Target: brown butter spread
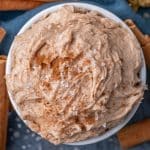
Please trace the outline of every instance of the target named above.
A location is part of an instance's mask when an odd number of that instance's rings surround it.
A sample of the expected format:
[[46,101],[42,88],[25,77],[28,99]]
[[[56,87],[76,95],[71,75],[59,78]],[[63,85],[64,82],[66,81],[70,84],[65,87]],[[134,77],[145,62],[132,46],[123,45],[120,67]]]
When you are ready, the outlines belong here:
[[36,23],[30,28],[16,37],[13,43],[12,62],[11,74],[7,76],[7,86],[9,91],[13,96],[16,103],[21,113],[22,118],[26,121],[30,128],[38,133],[50,141],[56,144],[67,142],[73,142],[82,140],[102,134],[106,130],[118,124],[128,113],[136,102],[140,101],[143,96],[143,88],[138,74],[141,68],[141,50],[135,38],[125,29],[113,21],[107,18],[102,16],[98,13],[77,8],[70,6],[66,6],[50,14]]

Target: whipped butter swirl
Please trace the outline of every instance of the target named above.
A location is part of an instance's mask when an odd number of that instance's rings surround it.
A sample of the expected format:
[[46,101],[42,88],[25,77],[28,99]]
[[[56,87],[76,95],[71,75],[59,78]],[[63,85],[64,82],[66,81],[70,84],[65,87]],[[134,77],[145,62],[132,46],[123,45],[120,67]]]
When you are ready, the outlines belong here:
[[99,135],[118,124],[128,113],[132,108],[135,103],[140,101],[143,96],[144,89],[138,74],[142,65],[141,54],[141,50],[135,38],[128,31],[118,24],[94,11],[85,10],[71,6],[65,6],[57,11],[50,14],[32,25],[32,27],[16,37],[13,43],[12,58],[12,65],[11,72],[7,77],[7,86],[9,91],[12,95],[20,111],[22,117],[27,123],[30,128],[35,131],[48,140],[56,144],[67,142],[73,142],[82,140]]

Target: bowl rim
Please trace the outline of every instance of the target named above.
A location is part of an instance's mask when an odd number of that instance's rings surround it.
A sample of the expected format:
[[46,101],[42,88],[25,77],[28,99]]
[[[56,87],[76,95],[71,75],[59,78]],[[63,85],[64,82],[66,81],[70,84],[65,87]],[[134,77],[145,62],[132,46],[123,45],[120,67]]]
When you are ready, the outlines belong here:
[[[30,27],[31,27],[31,25],[35,23],[40,19],[46,15],[55,11],[61,7],[65,5],[72,5],[76,7],[88,9],[97,11],[104,16],[111,19],[120,24],[130,32],[133,37],[137,40],[137,42],[139,45],[141,47],[138,41],[135,36],[130,29],[121,19],[111,12],[99,6],[95,6],[97,5],[84,2],[64,2],[60,4],[56,4],[45,9],[39,12],[28,20],[21,28],[17,34],[18,35],[22,33]],[[127,124],[136,112],[140,104],[141,103],[138,103],[134,105],[132,110],[126,115],[123,121],[116,126],[112,128],[100,135],[96,137],[94,137],[81,141],[70,143],[65,143],[63,144],[70,145],[83,145],[92,144],[106,139],[118,132],[121,129]],[[141,48],[142,66],[140,72],[140,76],[141,80],[144,85],[146,84],[146,68],[144,56]],[[9,50],[8,56],[6,64],[6,75],[8,75],[11,71],[11,66],[12,56],[11,58],[12,53],[13,41]],[[27,126],[29,126],[28,125],[25,120],[22,119],[20,111],[12,96],[8,90],[8,94],[11,102],[15,110],[18,115],[23,121]]]

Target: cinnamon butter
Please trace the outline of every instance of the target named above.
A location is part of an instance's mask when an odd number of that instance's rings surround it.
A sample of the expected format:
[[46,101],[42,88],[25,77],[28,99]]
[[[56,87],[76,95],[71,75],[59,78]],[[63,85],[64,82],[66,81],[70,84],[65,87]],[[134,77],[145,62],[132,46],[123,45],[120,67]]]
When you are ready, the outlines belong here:
[[12,64],[11,73],[6,77],[7,81],[7,87],[20,111],[22,119],[24,119],[30,128],[46,139],[55,144],[73,142],[83,140],[100,135],[118,124],[131,110],[134,105],[142,99],[144,91],[144,87],[141,82],[139,75],[140,70],[142,66],[141,53],[141,48],[131,33],[120,25],[96,12],[73,7],[74,6],[65,6],[60,9],[50,14],[37,22],[24,32],[16,37],[13,43],[12,52]]

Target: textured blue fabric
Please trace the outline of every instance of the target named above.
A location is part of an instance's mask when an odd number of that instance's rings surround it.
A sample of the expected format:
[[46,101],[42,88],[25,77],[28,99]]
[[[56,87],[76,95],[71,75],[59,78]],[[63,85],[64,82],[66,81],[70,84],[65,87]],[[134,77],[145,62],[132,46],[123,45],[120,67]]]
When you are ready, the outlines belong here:
[[[63,145],[55,146],[42,139],[39,138],[39,137],[29,130],[27,128],[23,123],[23,122],[19,120],[15,112],[14,112],[10,114],[9,119],[9,130],[8,135],[7,150],[19,150],[23,149],[34,150],[47,150],[52,149],[69,150],[73,149],[76,150],[80,149],[89,150],[100,150],[98,149],[107,150],[119,150],[120,148],[117,140],[115,136],[112,137],[104,141],[94,144],[86,146],[81,146],[75,147]],[[57,3],[48,3],[30,11],[24,12],[0,12],[0,26],[4,27],[7,31],[7,34],[5,38],[0,45],[0,54],[8,54],[9,48],[15,36],[19,30],[25,23],[25,22],[33,16],[38,12]],[[143,13],[142,9],[140,14],[139,13],[135,13],[128,5],[126,0],[95,0],[93,1],[88,1],[89,4],[90,3],[100,6],[109,10],[114,13],[118,16],[123,19],[130,18],[134,20],[141,30],[145,33],[150,34],[150,18],[144,19],[141,15]],[[149,91],[146,91],[145,94],[144,99],[135,115],[130,122],[131,123],[140,120],[144,118],[150,117],[150,95]],[[131,149],[136,150],[149,150],[150,148],[150,143],[148,142],[144,144]],[[149,76],[149,70],[147,77],[148,75],[147,83],[149,84],[150,81]],[[12,19],[15,15],[19,16],[14,19]],[[150,9],[146,9],[147,12],[150,13]],[[82,0],[82,2],[87,2],[87,1]],[[18,15],[23,14],[21,16]],[[9,14],[9,16],[6,15]]]

